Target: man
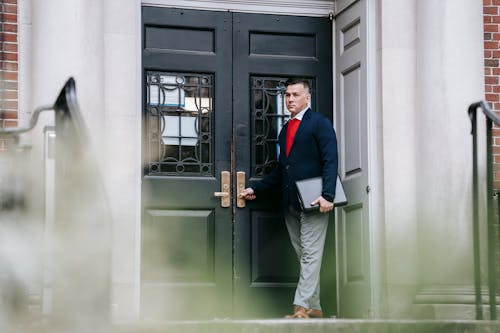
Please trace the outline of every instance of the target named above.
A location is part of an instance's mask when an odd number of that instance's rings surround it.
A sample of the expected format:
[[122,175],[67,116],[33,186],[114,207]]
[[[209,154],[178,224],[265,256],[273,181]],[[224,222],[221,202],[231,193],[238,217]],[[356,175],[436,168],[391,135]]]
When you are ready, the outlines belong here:
[[[285,97],[286,105],[291,114],[291,118],[280,132],[278,141],[280,149],[279,162],[277,167],[252,188],[247,188],[240,192],[239,196],[248,200],[253,200],[260,194],[275,186],[281,186],[282,199],[285,221],[292,245],[297,255],[300,265],[300,275],[293,303],[293,313],[287,318],[298,318],[323,317],[320,301],[320,271],[329,215],[328,214],[333,208],[338,163],[336,135],[331,123],[327,118],[318,113],[311,110],[309,106],[311,97],[309,83],[306,79],[295,78],[287,81]],[[319,206],[318,211],[303,213],[297,195],[296,180],[322,176],[323,186],[321,195],[310,204]]]

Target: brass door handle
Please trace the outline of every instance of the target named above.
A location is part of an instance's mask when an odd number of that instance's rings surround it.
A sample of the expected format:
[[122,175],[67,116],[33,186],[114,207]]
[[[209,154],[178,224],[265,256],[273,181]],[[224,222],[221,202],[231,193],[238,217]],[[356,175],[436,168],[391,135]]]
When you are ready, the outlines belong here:
[[221,207],[225,208],[230,207],[230,172],[228,171],[222,171],[221,174],[221,191],[219,192],[214,192],[214,196],[216,197],[220,197],[221,199]]
[[246,200],[242,198],[239,197],[239,193],[243,191],[245,188],[245,172],[240,171],[238,172],[237,173],[237,207],[240,208],[244,208],[246,205]]

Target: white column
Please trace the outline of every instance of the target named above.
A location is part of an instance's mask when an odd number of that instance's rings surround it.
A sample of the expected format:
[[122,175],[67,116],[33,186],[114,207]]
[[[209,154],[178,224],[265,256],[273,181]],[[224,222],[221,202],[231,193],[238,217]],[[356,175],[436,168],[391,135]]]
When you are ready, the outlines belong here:
[[141,93],[141,0],[107,0],[104,5],[106,21],[104,26],[105,36],[104,58],[105,68],[104,90],[106,143],[107,159],[106,177],[114,224],[112,268],[112,320],[116,323],[133,322],[139,318],[140,280],[140,208],[141,198],[140,194],[141,164]]
[[[76,80],[78,101],[92,140],[91,144],[97,154],[106,187],[113,219],[111,315],[114,322],[134,321],[138,318],[139,304],[140,211],[140,186],[141,164],[140,152],[141,104],[140,58],[141,36],[140,24],[141,0],[39,0],[31,2],[32,24],[32,71],[31,76],[32,108],[53,103],[65,81],[71,76]],[[50,117],[42,117],[41,126],[52,123]],[[31,140],[36,143],[43,134],[34,132]],[[42,154],[38,148],[37,158]]]
[[[417,5],[417,44],[416,129],[417,193],[419,256],[418,270],[420,283],[428,287],[429,295],[445,300],[454,294],[459,295],[473,285],[472,234],[472,180],[470,123],[466,112],[469,104],[483,98],[482,2],[466,0],[418,0]],[[434,316],[443,318],[450,316],[464,319],[461,313],[448,313],[445,306],[433,306]],[[422,291],[419,298],[425,303],[427,298]]]
[[31,86],[33,106],[53,103],[65,81],[70,77],[74,77],[77,85],[77,97],[86,123],[94,142],[99,142],[102,136],[104,119],[103,106],[103,41],[103,5],[101,0],[46,0],[42,1],[32,1],[32,82]]
[[[46,0],[31,2],[31,17],[32,21],[31,38],[31,45],[25,48],[31,50],[30,64],[25,67],[32,71],[22,76],[29,79],[29,83],[24,83],[27,91],[31,93],[29,111],[42,105],[52,105],[67,79],[73,76],[76,80],[77,98],[91,141],[88,147],[97,153],[96,157],[102,165],[104,161],[102,150],[98,149],[103,138],[104,121],[103,86],[103,5],[101,0]],[[53,114],[43,114],[36,129],[31,135],[34,163],[41,161],[41,147],[43,126],[53,124]]]
[[385,239],[387,296],[387,316],[392,318],[402,316],[411,310],[418,272],[417,239],[416,174],[417,170],[416,165],[415,142],[416,138],[415,123],[416,112],[415,99],[416,69],[416,25],[415,10],[417,0],[379,0],[380,18],[380,41],[378,53],[380,61],[380,87],[382,110],[382,122],[383,126],[382,149],[383,170],[385,175],[384,184]]
[[[101,0],[45,0],[22,3],[26,5],[31,4],[31,45],[26,45],[26,49],[32,51],[29,58],[31,62],[25,69],[30,70],[23,78],[29,77],[29,89],[25,89],[31,92],[31,109],[44,105],[53,105],[64,83],[72,76],[76,82],[77,98],[90,139],[86,148],[93,152],[102,170],[105,160],[101,147],[104,136],[104,90],[103,45],[104,41],[103,26],[103,4]],[[53,112],[43,114],[34,131],[30,132],[30,139],[33,146],[32,163],[31,169],[34,173],[32,191],[34,209],[43,208],[43,189],[54,185],[46,183],[51,180],[43,176],[43,126],[53,124]],[[65,271],[67,267],[61,254],[70,253],[76,249],[81,250],[82,244],[77,245],[73,238],[70,243],[56,249],[56,257],[51,257],[44,263],[54,268],[47,277],[54,281],[54,290],[57,285],[62,290],[60,273]],[[92,225],[92,211],[73,212],[80,217],[79,222],[87,218]],[[88,315],[69,310],[67,320]],[[68,309],[79,309],[78,300],[68,300]],[[62,239],[58,239],[50,245],[45,243],[45,248],[61,246]],[[86,296],[106,300],[105,295]],[[76,279],[72,275],[69,280],[76,284]],[[103,177],[95,176],[96,181],[102,181]],[[86,262],[81,265],[93,266]],[[85,246],[92,245],[85,241]],[[83,237],[89,235],[82,232]],[[92,250],[96,251],[94,243]]]

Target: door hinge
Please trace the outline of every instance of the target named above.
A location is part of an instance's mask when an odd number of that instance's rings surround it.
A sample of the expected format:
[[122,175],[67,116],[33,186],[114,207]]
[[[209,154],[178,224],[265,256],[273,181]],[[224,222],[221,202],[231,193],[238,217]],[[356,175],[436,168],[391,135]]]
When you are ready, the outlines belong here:
[[334,16],[333,12],[330,12],[329,15],[329,19],[332,23],[333,22]]

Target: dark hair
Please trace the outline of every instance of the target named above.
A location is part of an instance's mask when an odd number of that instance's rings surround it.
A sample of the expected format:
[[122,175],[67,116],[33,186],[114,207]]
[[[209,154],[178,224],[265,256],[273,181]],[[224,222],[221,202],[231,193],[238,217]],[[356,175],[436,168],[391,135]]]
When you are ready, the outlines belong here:
[[302,84],[307,91],[311,90],[310,89],[310,84],[308,79],[296,77],[297,78],[289,78],[285,83],[285,87],[288,87],[289,85]]

